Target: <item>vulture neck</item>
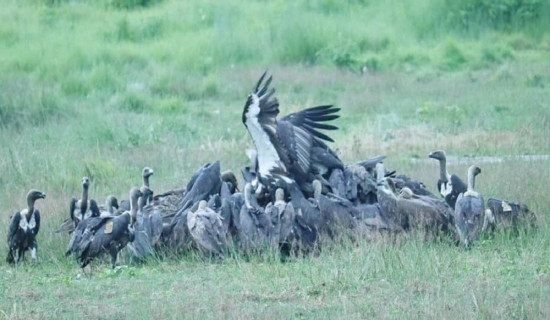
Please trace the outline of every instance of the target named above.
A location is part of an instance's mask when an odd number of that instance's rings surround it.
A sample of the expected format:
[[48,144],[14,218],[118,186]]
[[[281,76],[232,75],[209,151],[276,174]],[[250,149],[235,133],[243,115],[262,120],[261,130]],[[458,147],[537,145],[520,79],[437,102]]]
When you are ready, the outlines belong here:
[[149,187],[149,177],[148,175],[144,175],[142,181],[143,179],[143,185],[147,187]]
[[132,196],[130,200],[130,214],[132,218],[132,221],[135,221],[137,216],[138,206],[138,199],[134,196]]
[[314,199],[318,201],[319,201],[321,194],[322,188],[321,183],[314,183]]
[[81,211],[83,215],[87,209],[88,199],[88,189],[89,187],[85,185],[83,185],[83,190],[81,200]]
[[381,164],[377,164],[376,167],[377,179],[377,183],[381,183],[384,179],[385,173],[384,166]]
[[143,209],[145,206],[147,202],[147,200],[148,200],[146,196],[145,195],[141,197],[140,197],[138,201],[138,207],[139,211],[143,210]]
[[472,192],[474,191],[475,183],[475,177],[474,168],[470,168],[468,171],[468,180],[467,191]]
[[252,187],[250,183],[248,183],[245,185],[244,192],[244,199],[245,205],[247,208],[248,209],[252,209],[250,198],[252,194],[251,189]]
[[440,180],[444,182],[448,182],[448,177],[447,168],[446,159],[444,156],[443,158],[439,160],[440,164]]
[[28,212],[27,210],[26,216],[27,220],[29,219],[34,211],[34,206],[35,200],[30,194],[27,198]]

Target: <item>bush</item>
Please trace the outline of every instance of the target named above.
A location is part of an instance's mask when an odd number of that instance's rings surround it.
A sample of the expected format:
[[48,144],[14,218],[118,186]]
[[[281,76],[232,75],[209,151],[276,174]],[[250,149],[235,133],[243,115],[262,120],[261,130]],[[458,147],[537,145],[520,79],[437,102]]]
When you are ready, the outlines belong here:
[[448,26],[462,31],[471,32],[477,32],[486,29],[490,29],[508,31],[520,30],[526,26],[535,24],[541,21],[545,16],[548,10],[545,0],[467,0],[461,1],[445,0],[447,11],[444,17]]

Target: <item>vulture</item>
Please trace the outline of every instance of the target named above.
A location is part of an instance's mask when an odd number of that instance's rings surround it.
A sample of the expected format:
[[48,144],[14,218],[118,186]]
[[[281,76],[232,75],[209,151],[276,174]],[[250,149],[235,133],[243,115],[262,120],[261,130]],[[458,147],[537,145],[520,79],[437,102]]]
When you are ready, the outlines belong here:
[[[336,126],[323,123],[338,118],[337,113],[340,109],[330,105],[323,105],[302,110],[277,119],[279,111],[279,103],[273,96],[275,92],[275,88],[269,88],[272,79],[270,75],[264,83],[268,72],[264,72],[253,91],[248,96],[242,114],[242,121],[249,133],[256,147],[258,167],[257,177],[265,186],[281,178],[289,180],[288,178],[295,180],[301,188],[308,189],[312,180],[319,179],[325,183],[332,169],[343,168],[343,164],[336,154],[324,142],[333,140],[319,130],[336,130]],[[275,178],[274,173],[279,174]]]
[[201,200],[196,211],[189,211],[187,214],[187,225],[190,232],[191,236],[199,249],[202,253],[208,256],[215,256],[223,258],[227,250],[227,246],[225,230],[222,221],[221,216],[213,210],[207,206],[207,202],[205,200]]
[[[142,170],[142,187],[144,186],[150,188],[149,179],[154,173],[154,170],[149,167],[144,167]],[[120,210],[124,212],[130,210],[130,200],[125,200],[120,201]],[[153,195],[151,195],[147,200],[147,204],[153,200]]]
[[218,160],[213,163],[208,163],[194,173],[186,188],[186,193],[180,203],[177,214],[181,214],[185,210],[196,204],[201,200],[208,200],[210,196],[218,193],[222,184],[220,169],[220,164]]
[[230,170],[227,170],[221,173],[221,180],[227,184],[229,188],[230,193],[232,194],[239,191],[237,179],[234,173]]
[[119,207],[117,198],[112,195],[110,195],[106,197],[105,203],[104,205],[99,207],[100,212],[100,216],[109,216],[116,215],[118,212]]
[[[427,238],[435,238],[440,235],[442,231],[448,230],[450,211],[445,209],[441,210],[430,202],[423,199],[415,195],[411,189],[403,186],[397,199],[397,210],[407,215],[410,227],[424,231]],[[431,198],[428,196],[420,196],[422,197]]]
[[[145,187],[149,188],[150,186],[149,181],[149,177],[154,174],[154,170],[148,167],[144,167],[142,171],[142,187]],[[153,200],[153,193],[151,192],[146,200],[146,203],[151,203]]]
[[460,243],[465,247],[477,240],[479,231],[482,226],[485,213],[483,196],[474,190],[475,182],[475,176],[482,172],[478,166],[470,166],[468,170],[468,178],[467,191],[458,195],[456,202],[454,213],[454,221],[456,230],[460,239]]
[[485,211],[485,217],[482,229],[484,231],[488,230],[501,229],[501,230],[510,229],[513,233],[517,234],[521,228],[536,228],[536,223],[537,219],[536,214],[529,209],[524,203],[518,202],[511,202],[493,198],[489,198],[487,202],[487,208]]
[[315,250],[318,245],[318,229],[321,223],[321,216],[319,208],[313,199],[307,199],[295,182],[286,185],[286,190],[290,195],[291,203],[295,211],[294,228],[294,232],[297,246],[296,251],[309,252]]
[[312,184],[314,191],[314,201],[319,209],[321,221],[319,231],[328,235],[332,239],[337,238],[338,234],[342,234],[351,231],[356,231],[358,225],[355,217],[359,217],[361,214],[353,205],[353,204],[346,199],[334,196],[330,197],[321,193],[322,185],[319,180],[314,180]]
[[405,187],[412,191],[414,195],[426,196],[434,198],[438,198],[427,189],[423,182],[414,179],[402,174],[399,174],[392,178],[397,189],[400,190]]
[[73,198],[70,201],[70,217],[73,222],[75,227],[77,226],[79,222],[89,217],[97,217],[101,215],[97,202],[93,199],[89,199],[88,192],[90,184],[90,181],[88,177],[83,177],[81,181],[82,181],[82,196],[80,200]]
[[366,167],[360,164],[345,165],[344,170],[337,169],[333,170],[329,178],[329,182],[332,193],[340,197],[348,200],[355,204],[367,203],[371,204],[376,202],[376,182],[373,176]]
[[271,219],[266,213],[263,207],[258,204],[253,187],[251,183],[247,183],[244,187],[243,193],[244,199],[244,204],[241,208],[239,219],[240,232],[239,237],[241,247],[247,254],[251,251],[261,251],[265,246],[269,246],[275,232]]
[[397,209],[397,198],[392,180],[389,178],[385,177],[385,169],[383,163],[379,163],[376,165],[377,185],[377,197],[380,208],[380,212],[382,217],[382,221],[387,222],[388,229],[395,231],[399,231],[408,230],[409,226],[408,216],[401,213],[403,212]]
[[142,195],[141,191],[136,188],[132,188],[129,195],[130,201],[130,211],[126,211],[119,216],[111,217],[101,217],[99,222],[95,223],[84,231],[82,238],[79,244],[79,260],[82,268],[86,267],[93,259],[105,253],[109,253],[111,260],[111,268],[115,267],[118,254],[128,243],[134,241],[134,223],[137,217],[138,207],[138,200]]
[[135,221],[134,222],[134,241],[128,245],[133,254],[134,258],[140,261],[148,256],[153,254],[155,249],[160,243],[160,238],[162,233],[163,225],[162,218],[160,214],[151,203],[146,204],[153,194],[153,190],[146,186],[143,186],[139,189],[142,195],[138,201],[138,209]]
[[454,174],[450,175],[447,170],[446,155],[443,150],[438,150],[430,153],[428,157],[438,160],[440,165],[440,177],[437,182],[437,186],[438,190],[442,196],[452,209],[454,210],[457,199],[460,194],[467,191],[467,186],[458,176]]
[[37,261],[37,244],[36,237],[39,231],[40,225],[40,213],[35,207],[35,201],[39,199],[43,199],[47,196],[42,191],[31,189],[27,195],[27,208],[13,214],[10,219],[7,239],[8,247],[8,253],[6,261],[9,263],[14,263],[18,262],[23,258],[24,254],[29,249],[31,253],[31,259],[33,263]]
[[282,248],[285,246],[291,245],[293,233],[293,224],[295,213],[292,204],[285,201],[285,196],[283,188],[278,188],[275,192],[275,201],[268,204],[265,209],[266,214],[271,220],[272,224],[274,227],[274,240],[278,243],[280,251],[287,251]]

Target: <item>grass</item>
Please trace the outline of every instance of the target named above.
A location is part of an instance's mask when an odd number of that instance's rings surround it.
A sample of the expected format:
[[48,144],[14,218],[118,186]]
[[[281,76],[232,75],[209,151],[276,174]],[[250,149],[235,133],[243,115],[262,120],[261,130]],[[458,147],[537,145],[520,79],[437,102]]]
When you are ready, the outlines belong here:
[[[245,97],[266,67],[273,75],[282,115],[314,104],[335,103],[342,108],[333,146],[347,164],[382,153],[388,155],[387,166],[424,181],[433,191],[437,177],[436,163],[411,163],[410,158],[425,158],[430,150],[442,148],[452,155],[496,155],[547,154],[550,149],[550,91],[548,22],[543,14],[528,24],[518,16],[504,27],[498,12],[487,18],[468,15],[466,27],[441,12],[436,1],[375,2],[349,1],[346,6],[334,1],[263,2],[97,1],[2,1],[0,34],[0,239],[6,238],[8,216],[23,205],[25,192],[33,186],[47,192],[47,199],[38,203],[44,222],[38,237],[40,262],[36,267],[24,263],[16,267],[0,264],[0,318],[222,318],[548,318],[549,240],[546,182],[550,177],[548,161],[483,164],[477,187],[487,197],[524,201],[539,215],[540,229],[513,239],[501,234],[486,239],[464,252],[447,243],[427,243],[414,236],[393,243],[382,240],[324,248],[320,255],[281,263],[272,254],[247,262],[237,255],[220,263],[204,262],[192,255],[109,270],[105,262],[98,261],[91,276],[84,276],[75,262],[62,256],[69,236],[51,232],[66,218],[69,198],[80,194],[80,178],[86,175],[92,179],[91,195],[101,203],[108,194],[126,198],[129,188],[141,184],[140,175],[143,166],[153,166],[152,188],[158,192],[183,186],[194,170],[206,162],[219,158],[223,169],[237,170],[248,162],[243,150],[253,145],[240,120]],[[453,10],[487,9],[488,3],[473,0]],[[468,167],[462,165],[449,168],[464,177]],[[0,258],[6,255],[6,245],[0,247]],[[549,8],[543,1],[540,13]]]

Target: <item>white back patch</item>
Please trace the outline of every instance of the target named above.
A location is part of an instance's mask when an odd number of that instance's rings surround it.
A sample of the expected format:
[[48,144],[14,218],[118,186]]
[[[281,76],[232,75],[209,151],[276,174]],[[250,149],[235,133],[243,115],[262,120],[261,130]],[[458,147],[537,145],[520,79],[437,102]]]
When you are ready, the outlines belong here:
[[503,201],[502,202],[502,208],[504,212],[511,212],[512,210],[512,208],[507,202]]
[[34,212],[32,213],[30,218],[28,222],[26,216],[28,209],[25,209],[20,212],[21,217],[19,225],[19,227],[25,231],[29,230],[30,229],[34,229],[36,226],[36,221]]
[[452,184],[449,180],[448,182],[444,183],[441,184],[441,188],[440,193],[443,197],[445,197],[450,194],[451,194],[453,190]]

